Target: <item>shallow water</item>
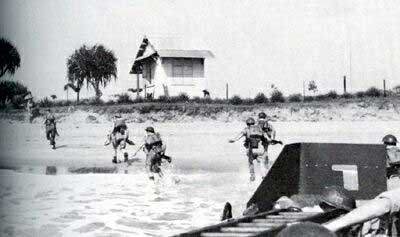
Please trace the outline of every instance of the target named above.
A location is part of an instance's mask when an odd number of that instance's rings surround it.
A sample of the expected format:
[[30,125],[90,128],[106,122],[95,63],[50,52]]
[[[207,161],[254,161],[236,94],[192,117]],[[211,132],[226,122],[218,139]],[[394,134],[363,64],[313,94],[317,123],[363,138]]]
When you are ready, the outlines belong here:
[[[241,142],[230,144],[226,141],[237,134],[243,127],[241,123],[202,122],[153,124],[166,140],[169,155],[173,156],[173,166],[166,168],[165,178],[155,183],[148,180],[141,161],[136,163],[125,172],[119,172],[115,174],[69,174],[68,168],[103,166],[110,166],[111,148],[102,146],[109,124],[59,123],[60,136],[57,141],[59,149],[51,150],[43,137],[43,127],[39,124],[11,124],[1,121],[0,126],[2,134],[0,142],[0,167],[17,167],[17,172],[9,170],[0,170],[0,236],[7,236],[145,236],[166,236],[210,224],[218,222],[225,202],[230,201],[233,207],[234,216],[240,215],[260,180],[249,184],[247,162]],[[400,135],[400,122],[381,122],[287,122],[273,123],[278,132],[278,138],[286,143],[303,142],[379,143],[381,138],[388,133]],[[143,128],[151,124],[129,124],[131,139],[140,144],[143,134]],[[57,175],[44,175],[46,166],[57,166]],[[275,158],[283,147],[275,146],[270,149],[270,157]],[[131,154],[138,148],[134,146],[130,149]]]
[[0,206],[2,207],[0,219],[2,236],[76,236],[76,234],[94,236],[124,236],[128,234],[135,236],[166,236],[219,221],[224,203],[229,200],[235,208],[235,214],[239,215],[249,197],[256,186],[247,182],[248,176],[232,173],[166,174],[163,179],[156,182],[149,181],[144,173],[140,174],[97,174],[75,175],[58,175],[54,176],[22,173],[4,170],[0,172],[1,183],[0,188]]

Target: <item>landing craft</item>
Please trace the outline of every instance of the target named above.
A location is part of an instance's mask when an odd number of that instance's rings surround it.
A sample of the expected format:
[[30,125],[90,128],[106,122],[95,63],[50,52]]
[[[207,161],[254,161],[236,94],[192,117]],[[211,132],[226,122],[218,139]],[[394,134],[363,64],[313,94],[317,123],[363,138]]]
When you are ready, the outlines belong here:
[[282,196],[303,195],[320,195],[325,187],[334,185],[343,187],[347,190],[358,200],[372,199],[380,193],[387,190],[386,167],[386,150],[384,145],[368,144],[345,144],[323,143],[293,143],[285,146],[266,177],[259,186],[247,203],[247,207],[256,207],[257,213],[239,218],[230,219],[224,222],[177,235],[178,236],[203,236],[214,237],[237,236],[274,236],[291,223],[309,221],[321,224],[337,217],[344,213],[338,209],[323,213],[293,212],[289,210],[272,210],[273,203]]

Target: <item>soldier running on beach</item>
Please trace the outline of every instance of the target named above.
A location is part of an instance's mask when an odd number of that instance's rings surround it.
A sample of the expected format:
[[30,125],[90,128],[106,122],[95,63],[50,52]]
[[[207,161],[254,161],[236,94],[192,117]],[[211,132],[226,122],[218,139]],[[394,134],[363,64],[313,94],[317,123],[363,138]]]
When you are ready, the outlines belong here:
[[246,121],[246,128],[235,138],[228,141],[231,143],[233,143],[239,140],[240,138],[245,137],[244,147],[245,147],[247,152],[248,162],[250,174],[250,181],[254,181],[255,179],[254,166],[253,162],[256,160],[260,161],[262,165],[265,170],[267,169],[267,153],[264,147],[263,142],[267,139],[267,135],[260,126],[255,124],[255,120],[252,118],[248,118]]
[[112,144],[112,145],[114,152],[112,162],[115,163],[121,163],[121,161],[117,159],[119,150],[122,153],[124,158],[124,162],[127,162],[129,158],[129,155],[126,149],[126,144],[133,145],[134,145],[134,141],[133,143],[129,138],[129,134],[125,120],[119,115],[118,115],[114,117],[114,124],[112,132],[108,134],[107,139],[104,145],[106,146],[110,144]]
[[46,137],[50,142],[51,147],[52,145],[52,149],[56,149],[55,142],[55,137],[59,135],[57,130],[55,117],[53,113],[52,113],[50,109],[47,109],[47,112],[44,124],[45,124]]

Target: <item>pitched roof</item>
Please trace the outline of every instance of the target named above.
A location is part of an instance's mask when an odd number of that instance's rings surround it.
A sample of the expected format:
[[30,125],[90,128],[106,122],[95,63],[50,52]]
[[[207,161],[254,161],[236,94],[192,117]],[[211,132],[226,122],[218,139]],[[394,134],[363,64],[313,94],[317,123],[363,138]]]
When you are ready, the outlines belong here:
[[159,49],[161,50],[156,50],[158,55],[161,57],[166,57],[185,58],[213,58],[214,56],[212,52],[208,50],[186,50],[168,49]]
[[[170,39],[164,40],[159,41],[156,45],[152,44],[148,38],[144,37],[135,58],[134,63],[131,70],[131,73],[141,73],[142,61],[149,58],[163,57],[184,58],[215,58],[212,52],[208,50],[202,50],[184,49],[181,47],[176,47],[176,41]],[[182,46],[184,44],[178,44]]]

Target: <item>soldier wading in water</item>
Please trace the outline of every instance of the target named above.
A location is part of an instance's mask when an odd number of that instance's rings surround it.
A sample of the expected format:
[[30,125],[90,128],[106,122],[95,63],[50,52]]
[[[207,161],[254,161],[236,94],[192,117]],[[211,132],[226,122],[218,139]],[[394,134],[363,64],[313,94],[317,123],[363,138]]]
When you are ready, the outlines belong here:
[[56,123],[54,114],[53,113],[52,114],[50,109],[47,109],[47,113],[46,115],[44,125],[45,123],[45,129],[47,141],[48,139],[52,148],[52,149],[56,149],[55,137],[59,135],[56,127]]
[[[246,128],[235,138],[228,141],[231,143],[233,143],[240,139],[240,138],[245,137],[244,147],[246,148],[246,153],[248,158],[248,162],[250,174],[250,181],[255,181],[254,165],[253,163],[255,159],[260,162],[265,172],[267,172],[268,166],[268,158],[267,149],[269,136],[268,135],[259,124],[255,124],[255,120],[252,118],[248,118],[246,121]],[[265,173],[263,177],[267,174]]]
[[144,130],[146,131],[146,135],[144,139],[144,144],[140,147],[138,151],[143,148],[146,155],[146,169],[149,175],[149,179],[154,180],[154,174],[158,174],[161,178],[162,174],[160,167],[163,159],[164,159],[170,163],[172,161],[171,157],[165,155],[166,146],[163,142],[159,133],[156,133],[153,127],[148,127]]

